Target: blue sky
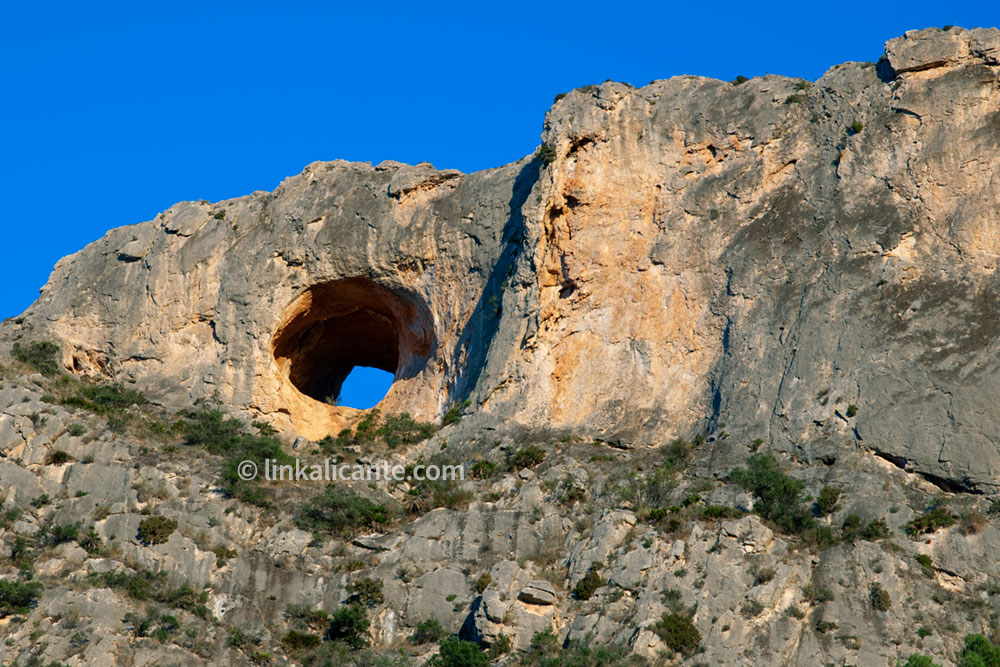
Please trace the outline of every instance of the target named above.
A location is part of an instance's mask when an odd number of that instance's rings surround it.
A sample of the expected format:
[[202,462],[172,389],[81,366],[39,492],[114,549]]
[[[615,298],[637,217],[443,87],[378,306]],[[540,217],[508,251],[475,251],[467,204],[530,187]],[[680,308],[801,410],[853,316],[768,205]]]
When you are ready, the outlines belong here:
[[471,171],[510,162],[536,149],[544,115],[556,93],[610,78],[639,85],[681,73],[725,78],[775,73],[814,79],[834,64],[848,60],[878,60],[884,41],[909,29],[950,24],[967,27],[1000,25],[1000,10],[987,3],[886,3],[887,11],[872,3],[594,3],[580,2],[428,3],[238,3],[181,3],[6,2],[0,12],[0,126],[3,134],[0,185],[4,239],[0,317],[15,316],[33,301],[56,261],[116,227],[150,219],[177,200],[217,200],[270,189],[314,160],[344,159],[377,162],[387,158]]

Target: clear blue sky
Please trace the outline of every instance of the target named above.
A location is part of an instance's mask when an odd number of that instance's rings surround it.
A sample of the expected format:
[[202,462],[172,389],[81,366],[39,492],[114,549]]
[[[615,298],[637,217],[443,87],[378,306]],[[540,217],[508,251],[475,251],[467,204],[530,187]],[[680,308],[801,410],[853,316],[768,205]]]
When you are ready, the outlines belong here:
[[884,41],[909,29],[950,24],[972,27],[1000,24],[1000,10],[989,3],[867,3],[612,3],[564,2],[444,3],[74,2],[32,3],[11,1],[0,10],[0,109],[3,254],[0,317],[15,316],[33,301],[56,261],[117,226],[148,220],[177,200],[217,200],[270,189],[314,160],[344,159],[377,162],[388,158],[471,171],[514,161],[537,147],[544,113],[557,93],[610,78],[639,85],[681,73],[726,78],[774,73],[815,79],[831,65],[848,60],[877,60]]

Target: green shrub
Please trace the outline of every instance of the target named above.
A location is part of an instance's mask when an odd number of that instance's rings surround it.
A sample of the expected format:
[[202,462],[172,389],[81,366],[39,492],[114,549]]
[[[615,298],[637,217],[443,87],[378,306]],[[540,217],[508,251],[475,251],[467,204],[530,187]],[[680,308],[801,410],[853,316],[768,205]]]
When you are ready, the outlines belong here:
[[905,663],[899,663],[899,667],[940,667],[942,666],[938,663],[933,662],[932,658],[928,656],[924,656],[917,654],[911,654]]
[[291,629],[282,639],[282,643],[289,651],[299,651],[317,648],[321,644],[321,639],[318,635]]
[[824,486],[821,490],[816,501],[816,505],[817,513],[821,516],[826,516],[836,510],[838,502],[842,492],[841,488],[832,486]]
[[764,608],[763,604],[755,600],[746,600],[741,607],[741,614],[746,618],[750,618],[758,616],[763,612]]
[[946,508],[943,504],[937,504],[921,515],[913,519],[906,524],[905,530],[912,538],[916,538],[921,535],[935,532],[939,529],[949,527],[955,523],[955,518]]
[[429,619],[419,623],[414,633],[409,640],[412,644],[419,645],[436,642],[440,640],[448,634],[440,624],[439,622],[433,619]]
[[544,450],[534,446],[529,445],[520,448],[509,455],[508,459],[509,467],[513,470],[519,470],[525,468],[533,468],[542,463],[546,457]]
[[555,148],[547,143],[543,143],[537,151],[537,157],[546,165],[553,163],[557,158],[557,154]]
[[201,409],[187,413],[184,426],[186,443],[201,446],[210,453],[226,457],[217,483],[228,497],[267,508],[270,504],[266,494],[256,480],[248,481],[240,477],[238,467],[242,461],[253,461],[257,466],[258,471],[262,471],[266,460],[276,460],[279,465],[290,462],[291,458],[284,452],[278,439],[271,435],[249,433],[244,423],[236,419],[227,419],[221,411],[216,409]]
[[43,588],[42,584],[35,582],[25,582],[0,580],[0,618],[15,614],[25,614],[37,604],[37,600],[41,595]]
[[364,605],[354,604],[340,608],[330,616],[330,623],[326,635],[327,640],[341,642],[354,649],[359,649],[368,645],[369,640],[368,633],[370,624]]
[[659,636],[669,648],[686,656],[692,655],[696,650],[701,639],[700,633],[688,617],[682,614],[676,613],[665,613],[661,618],[652,628],[653,632]]
[[958,661],[958,667],[995,667],[1000,666],[1000,647],[993,645],[987,638],[980,634],[968,634],[965,638],[965,645]]
[[73,460],[72,456],[63,450],[55,450],[48,453],[46,460],[46,465],[63,465]]
[[349,536],[361,529],[372,529],[384,527],[390,522],[391,516],[390,511],[384,506],[375,503],[335,484],[329,484],[323,492],[314,497],[296,512],[294,520],[298,527],[316,533],[325,533],[342,536]]
[[98,555],[102,553],[104,549],[102,540],[92,526],[87,533],[79,536],[77,540],[79,546],[85,550],[89,554],[94,555]]
[[163,586],[163,577],[148,572],[144,573],[129,574],[124,572],[101,572],[88,575],[88,579],[96,585],[104,585],[110,588],[123,591],[134,600],[143,601],[155,596],[156,592]]
[[488,667],[489,659],[476,643],[462,640],[456,637],[449,637],[441,641],[438,654],[433,657],[427,664],[431,667]]
[[495,662],[511,651],[513,647],[511,638],[500,631],[494,641],[490,646],[487,652],[488,661]]
[[19,342],[15,342],[12,349],[13,356],[18,360],[31,366],[44,375],[51,376],[57,374],[60,369],[56,358],[60,350],[56,344],[48,341],[37,341],[31,343],[26,347],[22,347]]
[[831,527],[824,525],[817,525],[807,533],[807,538],[819,549],[824,549],[829,548],[837,544],[838,539]]
[[329,625],[330,617],[325,611],[312,609],[309,605],[293,603],[286,606],[285,616],[294,626],[300,629],[311,628],[315,630],[320,630]]
[[891,598],[888,592],[880,583],[876,582],[870,587],[870,596],[872,607],[878,611],[886,611],[891,608],[892,604]]
[[817,633],[823,634],[831,630],[835,630],[838,626],[836,622],[828,621],[821,619],[817,619],[814,625],[814,628]]
[[857,406],[853,404],[849,404],[846,411],[846,415],[848,418],[852,418],[857,415],[858,410]]
[[784,103],[785,105],[796,104],[802,104],[807,101],[807,97],[802,94],[792,94],[785,99]]
[[390,415],[386,416],[382,425],[378,430],[378,434],[391,449],[401,445],[415,444],[427,439],[436,432],[437,428],[433,423],[419,422],[411,418],[407,412],[396,415]]
[[351,596],[349,603],[354,603],[361,604],[369,608],[372,608],[385,602],[384,589],[384,585],[382,581],[366,577],[350,584],[347,589]]
[[870,522],[860,531],[860,538],[867,541],[877,541],[886,537],[889,535],[889,529],[885,519],[878,519]]
[[67,430],[70,436],[79,437],[85,434],[86,430],[85,426],[79,423],[71,424]]
[[601,564],[595,562],[591,566],[585,576],[578,581],[572,592],[575,599],[584,601],[589,600],[597,589],[605,585],[605,583],[598,573]]
[[754,510],[763,517],[770,520],[786,533],[801,534],[812,528],[816,522],[805,505],[804,484],[782,473],[776,460],[772,455],[756,453],[751,455],[746,468],[737,468],[732,471],[730,477],[732,481],[751,492],[755,499]]
[[738,75],[734,80],[729,82],[736,85],[740,85],[745,83],[750,80],[746,76],[742,75]]
[[126,388],[119,384],[106,384],[102,385],[84,385],[79,388],[74,396],[65,399],[64,403],[84,408],[103,415],[111,414],[138,405],[144,405],[149,402],[141,393],[134,389]]
[[482,594],[486,589],[492,582],[492,577],[488,572],[484,572],[475,582],[475,588],[478,594]]
[[78,526],[70,524],[61,525],[43,526],[36,538],[39,544],[43,546],[55,546],[77,540],[78,534]]
[[928,555],[924,554],[919,554],[914,558],[921,567],[923,574],[929,578],[934,576],[934,571],[932,558]]
[[707,520],[721,520],[739,518],[743,513],[737,508],[723,505],[708,505],[701,509],[701,518]]
[[433,423],[416,421],[407,413],[383,416],[377,408],[369,411],[356,425],[353,433],[348,429],[343,429],[338,435],[335,441],[332,439],[321,441],[321,447],[328,447],[334,443],[340,447],[351,446],[364,446],[382,442],[391,448],[418,443],[432,436],[439,428]]
[[450,406],[443,417],[441,425],[443,427],[459,422],[462,416],[462,411],[471,404],[471,400],[466,400],[459,403],[455,403]]
[[137,534],[137,538],[146,546],[150,546],[160,544],[166,542],[172,533],[177,529],[178,521],[161,516],[152,516],[144,519],[140,522]]
[[[859,121],[854,121],[850,127],[850,134],[859,134],[864,129],[864,125]],[[852,414],[847,416],[853,416]]]
[[475,479],[489,479],[496,475],[497,469],[497,465],[490,461],[483,460],[477,462],[471,467],[470,472],[471,477]]
[[834,600],[834,594],[830,588],[820,587],[810,584],[803,587],[803,591],[804,599],[811,604],[818,604]]

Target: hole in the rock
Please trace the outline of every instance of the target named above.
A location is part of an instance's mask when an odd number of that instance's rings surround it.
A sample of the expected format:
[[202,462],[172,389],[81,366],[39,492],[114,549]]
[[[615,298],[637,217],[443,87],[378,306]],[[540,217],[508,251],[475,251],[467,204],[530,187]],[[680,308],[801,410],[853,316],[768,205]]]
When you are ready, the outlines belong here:
[[272,340],[272,349],[278,365],[297,389],[313,399],[327,403],[347,405],[343,394],[344,382],[356,367],[376,369],[390,375],[386,390],[392,379],[408,376],[420,366],[429,350],[432,334],[430,317],[414,297],[395,293],[366,279],[353,278],[334,281],[311,287],[290,305]]
[[356,366],[348,375],[341,386],[339,398],[337,404],[342,406],[359,409],[368,409],[378,404],[387,393],[394,380],[394,374],[375,368]]

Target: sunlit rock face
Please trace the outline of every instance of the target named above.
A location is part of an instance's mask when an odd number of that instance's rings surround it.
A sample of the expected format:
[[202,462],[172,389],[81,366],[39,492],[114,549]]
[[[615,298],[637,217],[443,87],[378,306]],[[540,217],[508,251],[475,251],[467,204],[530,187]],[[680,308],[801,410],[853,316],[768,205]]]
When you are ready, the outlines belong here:
[[557,101],[544,119],[544,151],[510,165],[467,175],[426,165],[314,163],[273,191],[222,202],[183,202],[142,224],[119,228],[58,264],[39,299],[25,314],[27,331],[62,342],[64,366],[77,372],[135,382],[160,401],[182,405],[192,397],[213,396],[314,439],[355,421],[359,412],[325,402],[353,365],[371,365],[397,374],[381,408],[432,420],[467,398],[481,425],[545,425],[632,445],[659,444],[700,427],[729,433],[733,442],[760,437],[806,461],[861,447],[956,487],[988,489],[1000,479],[1000,414],[992,406],[1000,387],[997,263],[1000,199],[999,32],[931,29],[892,39],[881,62],[839,64],[814,83],[772,75],[737,84],[684,75],[638,88],[612,82],[572,91]]

